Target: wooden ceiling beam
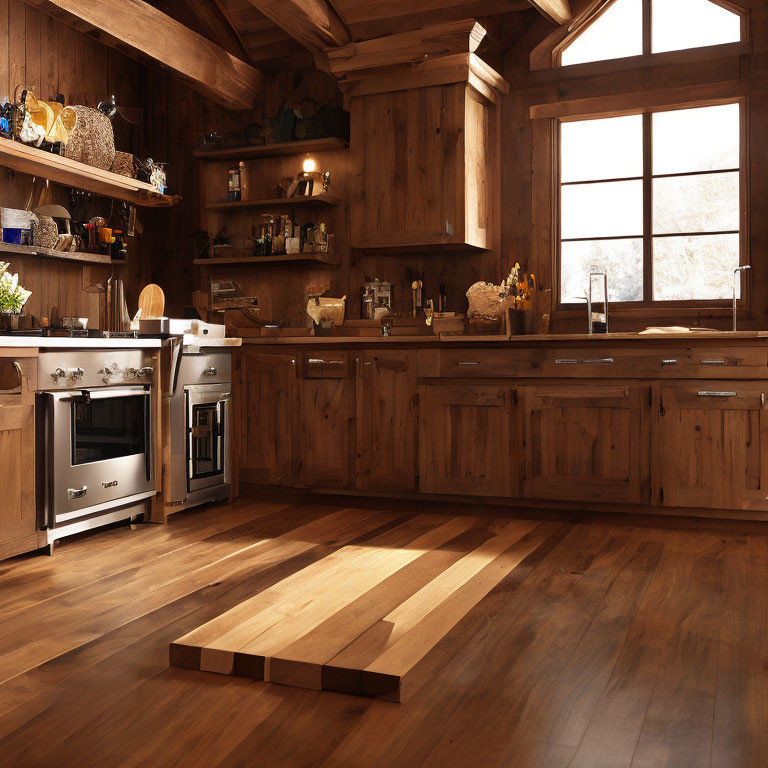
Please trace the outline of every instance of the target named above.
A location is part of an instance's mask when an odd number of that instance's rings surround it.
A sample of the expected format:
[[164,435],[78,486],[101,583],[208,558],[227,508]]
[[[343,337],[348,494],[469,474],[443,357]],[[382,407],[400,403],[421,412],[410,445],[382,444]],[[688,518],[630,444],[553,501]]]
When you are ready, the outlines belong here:
[[320,52],[324,49],[346,45],[352,41],[345,23],[328,0],[249,0],[253,6],[311,51]]
[[573,19],[573,14],[569,0],[529,0],[530,5],[536,9],[546,17],[558,25],[563,25],[568,23]]
[[233,55],[218,45],[180,23],[142,0],[26,0],[27,3],[80,29],[86,24],[100,31],[95,36],[102,42],[125,52],[134,52],[139,58],[159,65],[187,82],[197,90],[216,101],[236,110],[251,109],[264,91],[264,78],[261,72]]
[[235,27],[227,9],[222,0],[184,0],[201,26],[207,37],[233,55],[250,64],[250,54],[241,36]]

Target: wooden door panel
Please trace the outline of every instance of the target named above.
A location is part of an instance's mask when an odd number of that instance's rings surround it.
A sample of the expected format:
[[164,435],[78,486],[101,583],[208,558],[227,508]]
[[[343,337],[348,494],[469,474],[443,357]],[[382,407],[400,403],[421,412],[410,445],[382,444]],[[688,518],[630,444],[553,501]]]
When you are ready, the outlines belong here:
[[514,390],[504,387],[469,385],[428,385],[419,387],[419,446],[420,490],[427,493],[490,496],[513,496],[513,469],[516,453],[512,444]]
[[523,414],[525,453],[525,495],[529,498],[547,499],[617,501],[640,503],[649,501],[647,408],[648,404],[648,389],[644,387],[617,385],[579,386],[555,384],[525,387]]
[[239,446],[239,463],[248,481],[267,484],[291,485],[292,481],[292,424],[295,407],[295,378],[296,360],[295,356],[260,354],[245,352],[242,358],[239,406],[241,410],[240,435],[236,436]]
[[2,405],[0,409],[0,474],[2,478],[0,498],[0,553],[6,557],[3,546],[17,540],[36,536],[35,467],[35,448],[34,405]]
[[350,484],[354,464],[353,445],[354,438],[353,425],[355,392],[353,379],[328,378],[324,379],[305,378],[299,381],[299,405],[298,410],[300,421],[297,431],[295,465],[299,482],[304,485],[333,488],[347,488]]
[[763,387],[755,384],[743,385],[739,382],[704,382],[656,387],[655,395],[654,456],[655,502],[668,506],[763,510],[768,509],[768,420]]
[[364,352],[357,360],[356,401],[356,431],[357,435],[355,485],[358,489],[388,491],[413,491],[416,487],[417,468],[416,464],[418,427],[415,358],[413,352]]

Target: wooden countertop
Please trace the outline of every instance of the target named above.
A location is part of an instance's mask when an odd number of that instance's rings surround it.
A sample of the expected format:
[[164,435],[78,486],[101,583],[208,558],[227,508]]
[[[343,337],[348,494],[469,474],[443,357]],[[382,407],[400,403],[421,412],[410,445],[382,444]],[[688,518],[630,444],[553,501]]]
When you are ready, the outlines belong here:
[[373,336],[331,336],[327,337],[309,336],[267,336],[244,338],[243,345],[280,346],[341,346],[350,345],[367,346],[390,345],[486,345],[505,346],[528,345],[534,343],[578,343],[645,342],[685,341],[689,342],[712,341],[754,341],[768,339],[768,331],[740,331],[736,332],[700,332],[665,334],[612,333],[591,335],[585,334],[522,335],[509,338],[504,335],[467,335]]

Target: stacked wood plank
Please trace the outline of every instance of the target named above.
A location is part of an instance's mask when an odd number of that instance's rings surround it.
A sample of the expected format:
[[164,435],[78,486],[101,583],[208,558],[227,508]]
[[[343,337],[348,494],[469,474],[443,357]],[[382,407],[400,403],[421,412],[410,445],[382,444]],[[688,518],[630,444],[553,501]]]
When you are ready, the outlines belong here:
[[537,523],[526,521],[498,522],[467,517],[419,515],[361,544],[346,546],[308,566],[170,644],[170,665],[318,690],[328,690],[401,701],[414,693],[437,669],[442,668],[471,635],[457,625],[545,539],[536,532]]

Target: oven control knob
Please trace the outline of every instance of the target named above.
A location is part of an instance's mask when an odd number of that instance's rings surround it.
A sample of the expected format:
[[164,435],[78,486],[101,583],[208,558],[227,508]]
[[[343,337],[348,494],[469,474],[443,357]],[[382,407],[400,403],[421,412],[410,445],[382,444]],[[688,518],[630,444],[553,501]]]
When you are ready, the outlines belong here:
[[55,383],[58,382],[58,379],[66,377],[66,372],[62,368],[58,368],[50,375]]
[[78,380],[83,378],[85,372],[82,367],[75,368],[69,369],[69,376],[74,380]]
[[146,366],[141,368],[137,372],[137,377],[152,377],[154,370],[151,366]]
[[216,376],[218,372],[216,368],[212,366],[211,366],[207,368],[203,371],[204,376],[205,375],[212,376]]

